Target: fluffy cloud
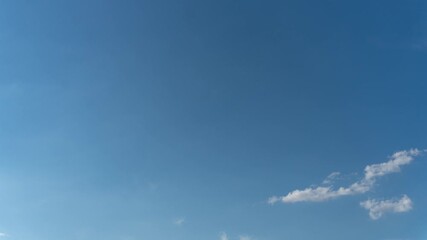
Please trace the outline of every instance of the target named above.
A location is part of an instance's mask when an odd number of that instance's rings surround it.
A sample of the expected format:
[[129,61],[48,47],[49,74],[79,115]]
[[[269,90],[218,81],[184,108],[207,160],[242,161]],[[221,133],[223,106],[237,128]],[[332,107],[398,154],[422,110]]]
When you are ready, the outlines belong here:
[[389,200],[378,201],[374,199],[365,201],[360,203],[361,206],[366,209],[369,210],[369,215],[371,219],[376,220],[382,217],[385,213],[390,212],[397,213],[406,212],[411,210],[413,205],[411,200],[408,196],[404,195],[401,199],[397,200],[393,199]]
[[[268,203],[273,204],[280,201],[284,203],[307,202],[317,202],[329,200],[340,197],[364,193],[372,189],[378,177],[380,177],[392,173],[399,172],[401,166],[411,163],[415,157],[419,155],[426,150],[421,151],[417,149],[410,149],[412,150],[396,152],[391,156],[389,161],[383,163],[370,165],[366,166],[364,176],[363,178],[347,187],[340,187],[336,190],[331,186],[312,187],[301,190],[295,190],[282,197],[274,196],[268,199]],[[332,173],[326,180],[336,177],[339,173]]]

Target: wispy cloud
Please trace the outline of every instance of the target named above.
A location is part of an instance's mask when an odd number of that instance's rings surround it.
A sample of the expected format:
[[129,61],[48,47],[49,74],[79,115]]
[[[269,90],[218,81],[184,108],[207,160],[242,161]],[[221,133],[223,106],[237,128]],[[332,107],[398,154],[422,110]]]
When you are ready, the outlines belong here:
[[[325,201],[340,197],[365,193],[373,188],[377,178],[392,173],[399,172],[402,165],[406,165],[413,161],[414,157],[418,156],[426,150],[421,151],[417,149],[412,149],[407,151],[400,151],[395,153],[391,156],[389,161],[383,163],[370,165],[366,166],[364,172],[364,177],[360,180],[347,187],[340,187],[336,189],[331,186],[311,187],[300,190],[295,190],[288,193],[287,195],[279,197],[275,196],[269,198],[267,203],[273,204],[280,201],[284,203],[307,202],[318,202]],[[337,173],[333,173],[329,175],[331,179]]]
[[228,237],[226,233],[225,232],[221,232],[220,235],[220,240],[228,240]]
[[360,203],[361,206],[366,209],[369,210],[369,215],[371,219],[376,220],[382,217],[386,212],[398,213],[410,211],[412,208],[413,204],[411,200],[408,196],[404,195],[402,198],[397,200],[395,199],[379,201],[374,199],[368,200]]
[[176,219],[175,219],[173,223],[178,226],[182,226],[180,225],[184,224],[185,220],[185,218],[178,218]]
[[334,172],[332,173],[326,177],[326,178],[322,183],[322,184],[327,185],[328,185],[332,184],[341,173],[339,172]]
[[247,236],[239,236],[239,240],[252,240],[251,237]]
[[[241,235],[236,238],[232,238],[232,239],[245,240],[252,240],[254,239],[249,236],[245,235]],[[230,239],[226,233],[225,232],[221,232],[219,238],[221,240],[228,240]]]
[[0,238],[8,237],[9,235],[5,233],[1,232],[0,233]]

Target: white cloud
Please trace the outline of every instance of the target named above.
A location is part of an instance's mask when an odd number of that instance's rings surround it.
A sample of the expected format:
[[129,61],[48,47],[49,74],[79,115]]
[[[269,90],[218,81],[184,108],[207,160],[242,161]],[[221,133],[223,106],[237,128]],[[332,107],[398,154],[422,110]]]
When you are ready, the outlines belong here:
[[223,233],[220,233],[220,240],[228,240],[228,237],[226,233],[225,232],[221,232]]
[[406,212],[411,210],[413,205],[411,200],[408,196],[404,195],[401,199],[397,200],[393,199],[389,200],[378,201],[374,199],[365,201],[360,203],[361,206],[366,209],[369,210],[369,215],[371,219],[376,220],[382,217],[385,213],[389,212],[396,213]]
[[8,237],[9,235],[5,233],[1,232],[0,233],[0,238],[4,237]]
[[178,226],[181,226],[185,221],[185,219],[183,218],[177,218],[179,219],[175,219],[173,223]]
[[307,188],[303,190],[295,190],[289,193],[285,196],[279,198],[275,197],[270,198],[270,203],[275,203],[279,200],[285,203],[290,203],[306,201],[315,202],[319,202],[328,200],[343,196],[358,194],[363,193],[369,190],[372,184],[371,182],[362,181],[353,184],[347,188],[341,187],[335,191],[331,187],[327,187]]
[[[295,190],[284,196],[279,197],[275,196],[269,198],[267,203],[272,204],[280,201],[284,203],[307,202],[317,202],[329,200],[340,197],[365,193],[373,187],[378,177],[380,177],[392,173],[399,172],[402,165],[408,164],[417,156],[426,151],[426,150],[421,151],[417,149],[410,149],[412,150],[396,152],[392,155],[389,161],[382,163],[365,166],[365,173],[363,178],[347,187],[340,187],[336,190],[331,186],[311,187],[300,190]],[[327,180],[338,176],[338,173],[333,173],[328,176]]]
[[412,149],[408,151],[403,151],[397,152],[393,154],[390,161],[383,163],[370,165],[365,168],[365,178],[367,179],[371,179],[377,177],[383,176],[390,173],[399,172],[400,170],[400,166],[405,165],[406,165],[412,162],[414,157],[419,155],[423,152],[417,149]]

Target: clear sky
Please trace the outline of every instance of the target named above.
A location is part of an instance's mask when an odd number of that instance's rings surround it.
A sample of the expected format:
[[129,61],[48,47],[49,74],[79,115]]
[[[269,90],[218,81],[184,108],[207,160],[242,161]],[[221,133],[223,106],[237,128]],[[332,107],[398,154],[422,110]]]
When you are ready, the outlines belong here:
[[254,1],[250,0],[115,0],[1,0],[0,5],[0,239],[17,240],[300,240],[423,240],[427,239],[427,136],[427,2],[419,0],[359,0],[355,1],[327,0]]

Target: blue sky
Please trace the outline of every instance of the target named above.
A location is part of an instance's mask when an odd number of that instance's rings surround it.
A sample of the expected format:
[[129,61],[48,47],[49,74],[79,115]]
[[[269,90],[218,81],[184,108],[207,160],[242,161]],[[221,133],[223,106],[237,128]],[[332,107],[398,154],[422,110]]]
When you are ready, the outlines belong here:
[[427,156],[427,110],[427,2],[414,0],[342,1],[251,1],[144,0],[140,1],[83,0],[2,0],[0,4],[0,239],[17,240],[140,240],[283,240],[341,239],[356,240],[427,240]]

